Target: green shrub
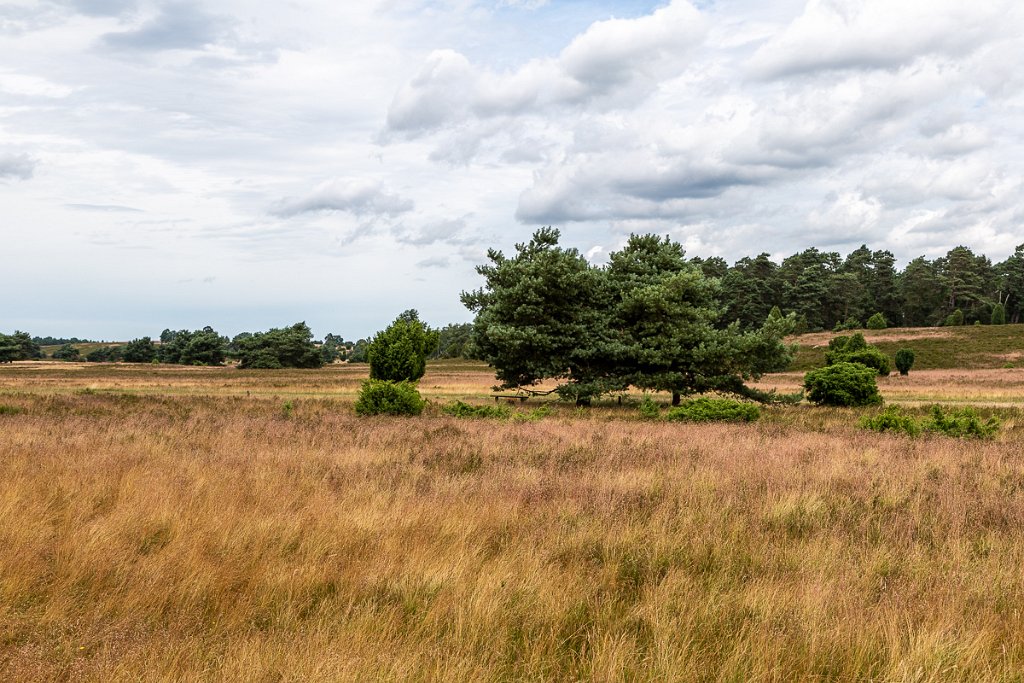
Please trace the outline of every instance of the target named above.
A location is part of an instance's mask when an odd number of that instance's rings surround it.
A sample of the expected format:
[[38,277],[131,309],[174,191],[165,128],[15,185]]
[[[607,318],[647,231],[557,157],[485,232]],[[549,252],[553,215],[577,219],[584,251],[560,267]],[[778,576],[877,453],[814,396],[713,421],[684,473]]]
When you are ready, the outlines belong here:
[[463,418],[479,418],[506,419],[511,416],[512,410],[506,406],[475,406],[458,400],[441,407],[443,413],[456,417]]
[[426,367],[426,359],[438,348],[439,334],[420,320],[414,308],[404,312],[384,330],[377,333],[370,342],[366,351],[367,359],[370,365],[370,378],[378,380],[403,381],[416,381],[424,375]]
[[543,418],[549,416],[552,412],[550,407],[546,405],[541,405],[528,412],[513,412],[511,418],[513,421],[526,422],[531,422],[538,421]]
[[846,319],[845,321],[837,322],[832,330],[837,332],[860,329],[863,327],[861,321],[856,318],[851,316]]
[[945,326],[960,326],[964,325],[964,315],[961,309],[957,309],[946,318],[943,324]]
[[878,312],[870,317],[867,322],[867,328],[873,330],[887,329],[887,323],[885,318],[882,313]]
[[421,413],[426,403],[419,393],[414,383],[402,381],[398,382],[371,379],[363,382],[355,408],[356,413],[360,415],[417,415]]
[[912,437],[921,434],[921,426],[913,417],[903,414],[897,406],[889,406],[875,416],[864,416],[861,420],[861,427],[879,432],[889,431],[899,433],[904,433]]
[[887,376],[891,371],[891,360],[876,347],[868,344],[861,332],[848,336],[838,336],[829,341],[829,350],[825,352],[826,365],[833,365],[841,362],[854,363],[859,363],[876,370],[879,375]]
[[882,400],[879,394],[875,377],[875,370],[859,363],[839,362],[805,374],[804,385],[808,400],[816,404],[834,406],[860,406],[881,404]]
[[843,362],[856,363],[872,368],[881,376],[888,376],[891,371],[891,361],[886,355],[873,346],[869,348],[860,350],[853,353],[845,354],[842,360]]
[[997,417],[993,416],[984,421],[974,408],[968,407],[946,411],[937,405],[933,405],[931,411],[931,415],[924,423],[924,428],[929,431],[935,432],[955,437],[966,438],[993,439],[1000,429],[1001,423]]
[[706,422],[715,421],[729,421],[733,422],[750,421],[756,421],[760,416],[760,410],[756,405],[726,398],[698,398],[684,402],[680,405],[667,411],[665,419],[672,421]]
[[915,355],[913,351],[909,349],[899,349],[895,356],[895,364],[901,375],[905,376],[909,374],[909,372],[913,365],[915,360]]
[[1001,304],[994,304],[990,321],[992,325],[1002,325],[1006,324],[1006,318],[1005,307]]
[[642,419],[656,419],[660,418],[660,407],[649,395],[645,394],[638,407],[638,411]]
[[22,409],[16,406],[0,404],[0,415],[16,415],[22,412]]
[[836,336],[829,341],[828,351],[826,353],[826,363],[830,354],[835,354],[850,353],[869,348],[869,346],[863,334],[858,332],[848,336]]

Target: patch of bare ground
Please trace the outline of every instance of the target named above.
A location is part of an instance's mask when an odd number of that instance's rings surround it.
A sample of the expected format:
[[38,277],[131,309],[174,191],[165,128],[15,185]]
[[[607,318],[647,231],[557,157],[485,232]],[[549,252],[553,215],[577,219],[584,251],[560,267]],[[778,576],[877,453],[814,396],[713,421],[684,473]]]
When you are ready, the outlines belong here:
[[948,328],[891,328],[878,331],[870,330],[861,330],[838,332],[826,332],[810,333],[788,337],[786,342],[815,347],[827,347],[830,340],[837,336],[847,336],[856,332],[862,333],[868,343],[909,341],[927,339],[944,339],[952,337],[952,331]]

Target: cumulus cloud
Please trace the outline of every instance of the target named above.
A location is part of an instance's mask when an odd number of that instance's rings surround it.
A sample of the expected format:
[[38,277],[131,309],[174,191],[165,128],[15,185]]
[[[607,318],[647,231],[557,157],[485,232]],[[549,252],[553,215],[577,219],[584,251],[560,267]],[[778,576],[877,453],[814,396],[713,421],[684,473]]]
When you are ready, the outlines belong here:
[[627,106],[667,74],[678,73],[685,64],[684,58],[703,38],[704,24],[697,10],[685,0],[675,0],[667,6],[637,19],[611,19],[594,23],[553,58],[531,60],[511,72],[497,72],[470,62],[468,58],[456,50],[440,49],[430,54],[418,74],[398,91],[388,110],[386,127],[390,131],[412,135],[462,123],[468,119],[521,114],[525,112],[543,113],[545,108],[581,105]]
[[348,179],[332,179],[317,186],[310,192],[300,197],[287,199],[278,203],[270,212],[274,215],[287,218],[306,213],[325,212],[346,212],[359,217],[374,216],[392,217],[411,211],[414,207],[414,202],[386,189],[383,185],[379,183]]
[[32,177],[37,162],[25,154],[4,153],[0,152],[0,179],[15,179],[26,180]]
[[993,37],[1007,34],[1006,16],[1014,11],[1015,4],[1009,0],[969,3],[958,0],[938,0],[931,2],[893,2],[886,0],[809,0],[803,13],[778,34],[759,48],[750,61],[750,67],[757,76],[775,78],[822,70],[857,68],[894,68],[909,64],[923,55],[962,57]]

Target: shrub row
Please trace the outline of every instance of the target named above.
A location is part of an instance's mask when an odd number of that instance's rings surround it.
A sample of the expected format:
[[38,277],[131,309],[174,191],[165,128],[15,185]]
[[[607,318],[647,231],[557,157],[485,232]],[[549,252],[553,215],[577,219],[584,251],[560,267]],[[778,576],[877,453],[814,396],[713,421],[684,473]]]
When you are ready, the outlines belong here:
[[[663,419],[670,421],[697,422],[745,422],[756,421],[760,416],[760,409],[754,404],[726,398],[709,398],[701,397],[683,402],[665,412]],[[649,396],[645,396],[638,407],[639,415],[645,419],[661,419],[662,415],[658,405]]]
[[968,407],[946,410],[935,404],[926,418],[918,419],[904,413],[896,406],[891,406],[876,415],[862,417],[861,426],[874,431],[900,433],[913,437],[917,436],[924,432],[931,432],[959,438],[993,439],[1000,429],[1002,423],[997,417],[991,416],[985,421],[974,408]]

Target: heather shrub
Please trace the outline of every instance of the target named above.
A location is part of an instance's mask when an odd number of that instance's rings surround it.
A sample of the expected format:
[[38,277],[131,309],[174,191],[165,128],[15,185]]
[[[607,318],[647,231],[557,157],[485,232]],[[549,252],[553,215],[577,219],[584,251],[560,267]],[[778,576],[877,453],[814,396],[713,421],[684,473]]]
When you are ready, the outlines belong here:
[[484,405],[476,406],[457,400],[441,407],[441,411],[446,414],[456,417],[463,418],[477,418],[506,419],[511,416],[512,410],[506,406],[492,406]]
[[878,392],[875,370],[859,363],[839,362],[820,369],[808,372],[803,380],[808,400],[816,404],[832,406],[860,406],[880,404],[882,399]]
[[924,421],[924,428],[929,431],[935,432],[954,437],[965,438],[993,439],[1002,426],[1000,420],[993,416],[984,421],[974,408],[967,407],[946,411],[938,405],[933,405],[931,411],[931,415]]
[[897,406],[888,406],[882,412],[872,416],[868,415],[861,418],[861,427],[878,432],[888,432],[903,433],[913,437],[921,434],[921,427],[918,421],[912,417],[904,414]]
[[760,410],[756,405],[726,398],[706,398],[702,397],[684,402],[680,405],[667,411],[665,418],[670,421],[706,422],[717,421],[728,421],[732,422],[755,421],[760,418]]
[[363,382],[355,407],[356,413],[360,415],[417,415],[421,413],[426,403],[419,393],[414,383],[404,381],[398,382],[371,379]]
[[658,419],[660,416],[660,407],[650,396],[645,394],[638,407],[638,411],[642,419]]

